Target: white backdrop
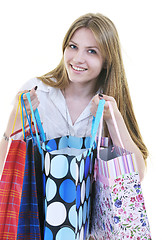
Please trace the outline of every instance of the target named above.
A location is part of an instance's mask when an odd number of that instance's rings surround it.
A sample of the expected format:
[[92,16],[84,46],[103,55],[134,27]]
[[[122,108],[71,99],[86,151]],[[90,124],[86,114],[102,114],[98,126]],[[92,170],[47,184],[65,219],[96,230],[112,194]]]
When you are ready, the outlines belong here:
[[124,62],[125,67],[136,116],[145,142],[150,152],[150,157],[148,160],[148,168],[146,176],[143,182],[143,191],[145,198],[146,206],[151,227],[153,240],[162,240],[161,227],[161,168],[160,139],[162,132],[161,96],[162,84],[161,64],[162,44],[161,24],[162,20],[160,0],[149,1],[143,0],[130,1],[130,0],[111,0],[90,1],[84,0],[78,1],[74,0],[68,1],[60,0],[57,2],[53,0],[6,0],[0,2],[0,103],[0,136],[4,132],[9,113],[11,109],[11,103],[15,95],[24,82],[33,77],[42,75],[55,67],[58,63],[61,57],[61,49],[62,41],[66,31],[72,22],[79,16],[88,12],[99,12],[108,16],[115,24],[117,28],[121,42]]

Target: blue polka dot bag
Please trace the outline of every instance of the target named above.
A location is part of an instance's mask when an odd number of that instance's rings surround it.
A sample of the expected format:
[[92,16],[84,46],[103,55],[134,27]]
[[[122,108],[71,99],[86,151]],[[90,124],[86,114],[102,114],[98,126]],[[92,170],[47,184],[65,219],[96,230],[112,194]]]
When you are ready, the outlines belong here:
[[91,193],[93,178],[94,161],[96,157],[96,148],[95,137],[104,106],[104,102],[101,101],[96,117],[93,121],[92,128],[92,137],[86,137],[80,138],[73,136],[66,136],[49,140],[43,143],[44,161],[44,167],[43,165],[44,172],[45,194],[45,219],[44,240],[84,240],[88,239],[90,222],[91,208]]

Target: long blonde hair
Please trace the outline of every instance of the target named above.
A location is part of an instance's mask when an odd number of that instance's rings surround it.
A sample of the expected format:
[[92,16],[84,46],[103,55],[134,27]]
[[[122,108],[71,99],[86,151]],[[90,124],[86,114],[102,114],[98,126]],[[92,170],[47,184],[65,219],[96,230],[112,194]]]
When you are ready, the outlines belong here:
[[[90,13],[82,16],[75,20],[67,32],[64,38],[62,46],[62,52],[63,54],[71,39],[75,31],[80,28],[83,27],[90,29],[92,31],[97,42],[104,60],[104,66],[99,76],[97,81],[96,90],[100,88],[103,93],[110,96],[114,97],[117,103],[119,109],[124,119],[125,123],[132,138],[135,143],[141,151],[145,160],[147,159],[148,153],[147,149],[142,139],[136,119],[134,113],[128,86],[122,59],[120,43],[117,31],[115,26],[111,20],[105,16],[101,14],[97,13],[97,14]],[[56,87],[63,89],[69,84],[69,81],[64,62],[63,56],[59,64],[55,69],[44,75],[38,78],[45,83],[51,86]],[[105,135],[108,135],[108,130],[105,124]]]

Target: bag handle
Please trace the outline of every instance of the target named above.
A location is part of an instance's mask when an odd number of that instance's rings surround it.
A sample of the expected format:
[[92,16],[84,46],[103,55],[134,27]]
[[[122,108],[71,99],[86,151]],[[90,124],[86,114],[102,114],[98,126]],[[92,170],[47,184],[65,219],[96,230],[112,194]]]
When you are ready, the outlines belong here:
[[[37,125],[35,117],[33,108],[31,102],[30,96],[30,92],[27,92],[26,94],[30,107],[32,117],[34,124],[36,135],[37,142],[40,154],[41,152],[42,154],[42,150],[39,137],[37,129]],[[30,126],[31,128],[31,123],[29,124]]]
[[[46,136],[44,132],[40,117],[38,109],[37,108],[34,112],[33,110],[34,114],[35,118],[37,127],[38,127],[39,133],[42,141],[45,142],[46,140]],[[22,93],[21,100],[26,113],[27,119],[30,127],[31,135],[32,133],[32,121],[30,120],[28,115],[27,112],[23,98],[23,94]],[[27,95],[29,95],[28,99],[30,106],[30,108],[34,109],[32,107],[30,96],[30,94]],[[32,116],[33,118],[33,115]]]
[[[101,137],[102,133],[103,117],[103,113],[105,102],[104,98],[103,100],[102,98],[99,102],[98,108],[96,113],[96,117],[93,117],[91,133],[92,138],[91,139],[90,149],[92,147],[96,137],[97,131],[99,128],[98,143],[98,148],[100,148]],[[114,112],[111,104],[109,100],[108,102],[107,100],[110,112],[113,122],[117,136],[122,148],[124,149],[124,145],[121,138],[119,130],[116,119],[115,118]]]
[[[116,119],[114,113],[113,108],[110,102],[111,101],[106,102],[108,103],[109,109],[113,122],[114,127],[119,141],[122,148],[124,149],[124,145],[121,138],[119,130]],[[102,114],[100,122],[99,130],[98,139],[98,150],[100,147],[101,139],[103,124],[103,114]]]
[[22,92],[19,96],[18,104],[15,117],[12,130],[11,135],[13,135],[14,131],[17,118],[18,114],[18,110],[20,109],[21,124],[22,126],[23,140],[25,137],[23,129],[23,111],[21,103],[21,97],[23,94]]
[[46,136],[42,125],[39,113],[38,108],[37,108],[34,113],[37,124],[41,138],[41,139],[44,143],[46,140]]
[[[27,119],[29,125],[30,131],[31,134],[33,139],[34,139],[32,128],[31,120],[27,112],[23,97],[24,93],[25,94],[24,92],[21,96],[21,104],[25,111]],[[25,127],[24,118],[24,114],[22,110],[22,115],[23,119],[22,117],[23,121],[23,131],[25,137]]]
[[102,98],[99,102],[98,108],[96,113],[96,117],[93,117],[92,123],[91,134],[91,139],[90,148],[92,148],[94,142],[96,137],[97,132],[100,122],[103,112],[104,108],[105,100],[103,99]]

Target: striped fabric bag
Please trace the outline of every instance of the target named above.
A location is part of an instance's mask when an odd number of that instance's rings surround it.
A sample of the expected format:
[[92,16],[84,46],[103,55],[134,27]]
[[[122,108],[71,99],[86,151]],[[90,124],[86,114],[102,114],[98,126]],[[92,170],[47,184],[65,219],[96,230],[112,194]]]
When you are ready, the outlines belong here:
[[106,138],[101,138],[101,127],[100,127],[98,140],[97,153],[97,157],[95,165],[95,180],[93,186],[93,193],[94,195],[92,207],[91,232],[91,239],[100,240],[108,240],[131,239],[135,240],[144,239],[151,239],[149,222],[148,220],[142,191],[135,156],[126,150],[124,148],[114,116],[111,105],[109,105],[117,134],[122,147],[118,147],[113,145],[110,139]]
[[[39,228],[41,227],[39,216],[38,201],[36,181],[36,169],[34,156],[35,158],[36,154],[38,158],[41,162],[41,155],[42,151],[40,143],[40,138],[38,134],[37,128],[37,124],[35,119],[35,115],[32,108],[30,97],[30,93],[26,93],[27,97],[29,101],[31,108],[33,123],[34,121],[35,134],[33,134],[33,130],[31,124],[31,122],[27,114],[27,113],[23,99],[23,94],[21,98],[22,104],[25,110],[30,129],[30,135],[29,135],[25,138],[26,142],[26,153],[25,168],[23,184],[21,202],[19,214],[18,228],[17,233],[17,240],[21,239],[26,240],[33,239],[31,240],[41,239],[41,230],[43,231],[44,230]],[[39,186],[42,183],[40,182],[39,182]],[[24,122],[23,121],[23,126],[24,126]],[[40,190],[40,186],[38,187]],[[41,176],[41,171],[40,174]]]
[[38,206],[37,193],[36,184],[35,173],[34,154],[34,150],[33,141],[31,137],[32,136],[29,136],[26,141],[26,145],[27,145],[26,149],[26,153],[25,168],[23,184],[21,202],[19,214],[18,228],[17,235],[17,240],[20,239],[26,240],[29,239],[41,239],[40,236],[40,227],[39,223]]

